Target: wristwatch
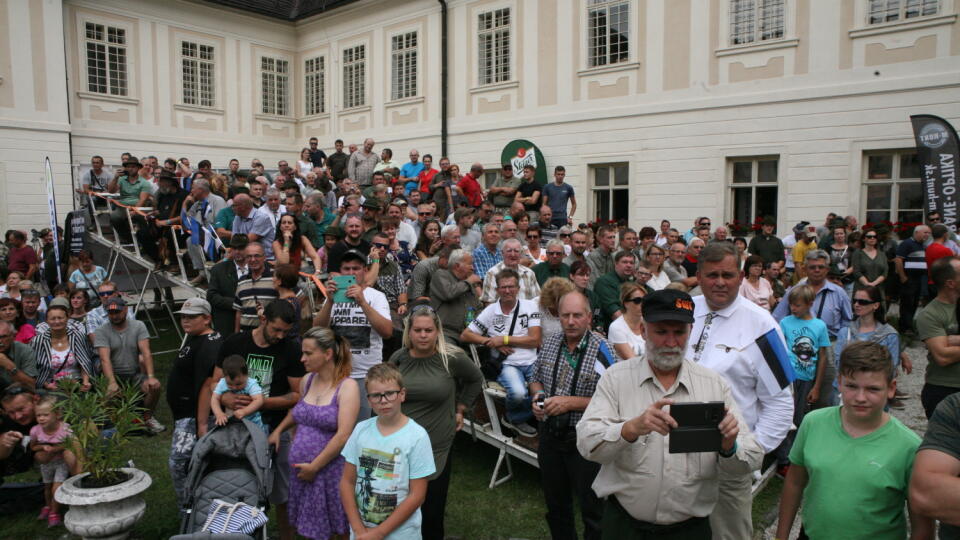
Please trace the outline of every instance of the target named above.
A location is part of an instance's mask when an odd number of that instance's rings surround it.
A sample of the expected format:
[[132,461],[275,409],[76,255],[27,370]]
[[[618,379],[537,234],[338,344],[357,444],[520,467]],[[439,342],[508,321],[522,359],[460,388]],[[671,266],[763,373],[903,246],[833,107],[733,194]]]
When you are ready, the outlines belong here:
[[14,366],[12,369],[8,370],[11,376],[14,376],[20,371],[18,367]]

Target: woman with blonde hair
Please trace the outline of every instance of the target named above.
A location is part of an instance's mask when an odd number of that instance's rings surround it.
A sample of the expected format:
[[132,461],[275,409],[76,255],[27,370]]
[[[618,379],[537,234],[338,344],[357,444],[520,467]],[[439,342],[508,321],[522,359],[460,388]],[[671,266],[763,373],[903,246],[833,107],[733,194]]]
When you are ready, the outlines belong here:
[[551,335],[561,332],[562,328],[558,313],[558,304],[561,297],[569,292],[576,291],[576,286],[570,279],[559,277],[551,277],[543,284],[538,301],[540,307],[541,317],[541,334],[545,339]]
[[229,191],[229,182],[227,177],[222,174],[212,174],[209,179],[210,191],[215,194],[221,196],[225,200],[229,199],[228,193]]
[[643,354],[645,349],[645,341],[641,334],[643,324],[642,313],[642,303],[646,293],[644,286],[635,282],[624,282],[620,288],[620,302],[624,309],[623,315],[611,323],[608,334],[608,338],[620,358],[626,360]]
[[296,424],[296,435],[288,453],[291,470],[287,508],[290,525],[302,536],[315,539],[326,539],[336,535],[347,535],[351,530],[339,496],[339,483],[344,467],[344,460],[341,453],[354,427],[360,406],[359,388],[355,380],[350,378],[351,368],[350,342],[328,328],[314,327],[303,336],[301,361],[309,375],[301,379],[299,392],[302,397],[270,435],[269,443],[279,449],[281,435]]
[[655,244],[648,247],[645,259],[652,276],[645,285],[655,291],[663,289],[672,282],[663,269],[663,264],[665,260],[665,250],[660,246]]
[[405,321],[402,348],[391,355],[389,362],[397,367],[402,374],[407,397],[401,406],[403,413],[428,431],[435,461],[436,473],[429,478],[426,496],[422,506],[422,539],[427,540],[442,540],[444,536],[444,515],[451,470],[451,449],[456,432],[462,428],[464,413],[475,401],[481,390],[482,376],[480,370],[461,349],[446,342],[443,337],[441,321],[430,305],[422,304],[414,307]]

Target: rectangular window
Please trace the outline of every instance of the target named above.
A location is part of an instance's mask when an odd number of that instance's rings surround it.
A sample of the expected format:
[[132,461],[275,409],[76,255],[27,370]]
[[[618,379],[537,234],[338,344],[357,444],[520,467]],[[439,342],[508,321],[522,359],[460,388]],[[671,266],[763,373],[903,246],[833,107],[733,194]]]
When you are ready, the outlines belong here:
[[757,220],[769,216],[777,219],[778,197],[778,178],[779,156],[774,156],[750,158],[736,158],[728,161],[728,182],[731,190],[732,212],[732,221],[749,227]]
[[261,57],[262,106],[261,113],[266,114],[284,116],[289,114],[288,109],[289,65],[288,60],[266,57]]
[[863,183],[866,223],[878,223],[884,221],[910,223],[919,223],[923,221],[923,194],[920,177],[921,171],[915,150],[871,152],[865,155],[865,164],[866,176]]
[[417,45],[418,37],[417,32],[409,32],[403,34],[392,36],[391,41],[392,60],[391,99],[395,100],[417,96]]
[[214,50],[212,46],[182,41],[181,46],[182,76],[183,103],[189,105],[197,105],[203,107],[214,107],[215,103],[214,70],[215,66]]
[[629,56],[629,3],[621,0],[589,0],[587,10],[588,32],[588,60],[590,68],[627,61]]
[[343,50],[343,86],[344,108],[348,109],[365,105],[365,44],[349,48]]
[[605,223],[611,220],[616,221],[623,219],[629,221],[629,166],[626,162],[617,164],[595,165],[591,167],[592,186],[595,218],[601,223]]
[[482,13],[478,17],[478,49],[479,57],[478,62],[479,70],[478,81],[480,85],[485,85],[509,81],[511,76],[510,63],[510,8],[504,8]]
[[305,60],[305,115],[315,115],[325,113],[325,72],[324,57],[317,57]]
[[785,33],[785,0],[730,0],[730,45],[736,45],[783,38]]
[[939,11],[939,0],[869,0],[868,24],[879,24],[925,16],[936,15]]
[[127,78],[127,53],[125,29],[87,22],[85,27],[88,91],[98,93],[120,96],[128,95]]

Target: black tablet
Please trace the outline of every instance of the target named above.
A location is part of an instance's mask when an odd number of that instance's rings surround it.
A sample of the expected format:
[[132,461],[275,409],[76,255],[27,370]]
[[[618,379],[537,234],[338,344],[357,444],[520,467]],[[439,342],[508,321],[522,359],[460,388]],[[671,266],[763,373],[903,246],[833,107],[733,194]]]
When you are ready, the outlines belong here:
[[669,440],[669,453],[717,452],[721,451],[721,433],[719,429],[719,424],[725,416],[725,402],[715,401],[713,402],[697,402],[675,403],[670,406],[670,414],[677,421],[678,426],[670,431]]

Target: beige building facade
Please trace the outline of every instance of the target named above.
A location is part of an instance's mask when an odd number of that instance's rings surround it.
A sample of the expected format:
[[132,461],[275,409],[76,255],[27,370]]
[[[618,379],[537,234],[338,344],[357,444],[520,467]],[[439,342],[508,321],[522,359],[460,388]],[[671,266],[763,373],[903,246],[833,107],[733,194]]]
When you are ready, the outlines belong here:
[[503,145],[514,139],[529,139],[541,149],[548,168],[563,164],[578,197],[577,222],[624,217],[632,226],[657,225],[663,217],[685,231],[696,216],[710,216],[715,224],[773,214],[783,232],[802,218],[819,223],[828,211],[857,216],[862,221],[919,219],[922,200],[909,115],[925,113],[960,122],[960,0],[447,0],[447,77],[441,70],[443,44],[442,3],[435,0],[359,0],[295,21],[230,7],[231,1],[143,0],[0,0],[0,228],[28,229],[48,222],[41,176],[44,156],[53,161],[61,219],[71,206],[75,172],[96,154],[117,165],[120,153],[209,160],[219,169],[236,157],[245,168],[255,156],[271,166],[280,158],[293,162],[311,135],[329,152],[336,138],[359,143],[369,135],[403,162],[410,148],[440,156],[445,96],[448,155],[465,170],[480,161],[495,175]]

